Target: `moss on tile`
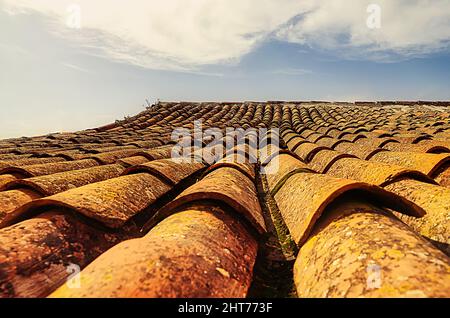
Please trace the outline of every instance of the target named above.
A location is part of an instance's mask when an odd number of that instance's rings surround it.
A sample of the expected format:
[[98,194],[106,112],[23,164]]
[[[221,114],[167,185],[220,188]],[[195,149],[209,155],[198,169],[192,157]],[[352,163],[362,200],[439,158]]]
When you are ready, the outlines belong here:
[[260,202],[264,216],[268,232],[260,246],[257,261],[255,265],[253,281],[249,294],[249,298],[293,298],[297,296],[293,279],[293,267],[298,250],[292,239],[274,200],[269,193],[266,179],[264,175],[258,175],[256,182]]

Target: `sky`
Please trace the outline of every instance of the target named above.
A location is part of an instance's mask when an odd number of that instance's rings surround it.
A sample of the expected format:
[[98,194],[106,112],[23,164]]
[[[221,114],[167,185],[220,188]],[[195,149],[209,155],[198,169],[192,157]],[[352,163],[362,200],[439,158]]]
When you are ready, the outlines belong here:
[[144,110],[145,101],[232,101],[311,100],[345,101],[366,100],[450,100],[450,0],[164,0],[0,0],[0,138],[40,135],[54,132],[73,131],[100,126]]

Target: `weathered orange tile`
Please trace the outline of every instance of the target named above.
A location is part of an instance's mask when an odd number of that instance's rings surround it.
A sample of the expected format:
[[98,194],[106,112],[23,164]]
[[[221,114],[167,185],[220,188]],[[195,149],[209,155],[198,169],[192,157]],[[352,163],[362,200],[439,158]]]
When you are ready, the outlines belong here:
[[82,268],[108,249],[125,238],[125,234],[117,233],[118,234],[104,232],[94,227],[84,224],[70,214],[59,211],[52,211],[1,230],[0,231],[0,276],[2,277],[0,285],[0,298],[19,297],[46,297],[64,282],[76,270],[75,266]]
[[269,188],[273,196],[277,192],[289,177],[296,173],[303,172],[308,172],[314,173],[307,165],[296,158],[290,154],[280,154],[280,155],[271,160],[269,164],[264,167]]
[[0,190],[3,190],[5,186],[6,185],[12,181],[17,180],[17,177],[13,175],[9,174],[3,174],[5,175],[0,175]]
[[5,219],[9,218],[17,209],[30,202],[43,196],[42,195],[33,190],[25,189],[20,189],[16,190],[4,191],[0,192],[0,227]]
[[114,228],[118,228],[122,226],[130,219],[137,214],[141,212],[170,190],[171,186],[165,183],[159,179],[147,173],[138,173],[140,174],[129,175],[91,184],[69,190],[64,192],[31,202],[30,204],[24,206],[22,210],[16,212],[19,216],[30,212],[39,207],[49,207],[56,206],[68,208],[100,222],[109,227]]
[[245,297],[250,286],[257,250],[256,240],[249,234],[245,227],[218,206],[201,206],[195,205],[171,216],[160,223],[143,238],[121,243],[99,257],[81,273],[81,289],[71,289],[64,285],[50,296],[54,298],[72,297],[146,297],[150,298],[161,297]]
[[50,163],[62,162],[66,160],[65,159],[60,157],[51,157],[47,158],[29,158],[17,160],[0,161],[0,170],[10,167],[21,167],[29,165],[36,165]]
[[1,174],[15,174],[20,175],[24,177],[32,177],[52,174],[55,173],[73,170],[83,169],[93,167],[98,165],[97,161],[90,159],[83,159],[85,160],[70,161],[66,161],[53,163],[39,164],[20,167],[13,167],[5,168],[0,171]]
[[331,207],[327,210],[308,241],[301,248],[294,267],[294,275],[298,297],[419,297],[450,297],[450,267],[447,256],[411,231],[407,226],[385,211],[350,197]]
[[309,173],[298,173],[289,178],[275,196],[275,200],[294,241],[301,246],[304,243],[316,221],[321,215],[324,209],[337,198],[342,195],[351,191],[354,193],[361,193],[367,196],[371,196],[381,204],[400,211],[406,214],[417,216],[423,216],[425,213],[422,209],[413,203],[403,198],[390,193],[378,187],[368,184],[345,179],[334,178],[326,175],[313,174]]
[[432,154],[420,153],[398,152],[386,151],[388,152],[380,152],[371,157],[370,160],[374,161],[403,166],[412,169],[417,170],[425,174],[430,176],[445,164],[450,162],[450,154]]
[[350,179],[364,182],[380,186],[384,186],[401,179],[408,178],[420,180],[431,183],[434,181],[426,175],[419,171],[392,164],[388,164],[380,162],[362,160],[355,158],[343,158],[334,163],[327,172],[328,175],[340,178]]
[[320,173],[325,173],[332,167],[335,162],[344,158],[354,158],[355,156],[348,154],[332,150],[326,149],[320,151],[316,154],[312,160],[308,165],[311,169]]
[[255,186],[252,180],[237,170],[233,168],[224,167],[211,172],[200,181],[187,189],[165,207],[164,210],[170,211],[178,207],[191,202],[202,201],[208,201],[212,200],[221,202],[239,213],[251,223],[258,232],[266,232],[266,227],[261,208],[259,203]]
[[435,241],[447,244],[450,244],[450,189],[435,185],[424,183],[416,180],[408,179],[403,179],[385,186],[385,189],[401,196],[413,202],[418,205],[426,211],[426,215],[421,218],[413,218],[406,216],[399,216],[403,221],[414,228],[418,233]]
[[203,163],[199,162],[185,163],[187,162],[177,162],[176,160],[168,159],[161,159],[153,161],[140,165],[134,166],[127,169],[123,174],[130,174],[146,172],[151,174],[169,184],[174,185],[186,178],[206,167]]
[[17,180],[9,183],[6,187],[8,189],[21,188],[30,188],[46,196],[49,196],[85,185],[118,177],[125,171],[124,167],[118,164],[112,165],[97,166],[90,168],[63,172],[31,178]]
[[328,149],[327,147],[316,145],[318,144],[311,143],[307,142],[309,143],[303,143],[299,146],[293,152],[299,156],[304,162],[309,163],[318,152],[322,150]]

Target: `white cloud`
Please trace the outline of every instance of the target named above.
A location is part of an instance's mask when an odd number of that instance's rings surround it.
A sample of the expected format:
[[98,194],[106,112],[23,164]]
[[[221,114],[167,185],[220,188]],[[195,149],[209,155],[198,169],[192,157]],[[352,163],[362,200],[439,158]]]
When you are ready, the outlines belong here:
[[[298,17],[284,26],[277,32],[277,36],[283,40],[307,45],[314,48],[324,49],[352,57],[379,59],[398,57],[413,57],[448,49],[450,45],[450,1],[446,0],[361,0],[357,1],[339,0],[308,0],[303,2],[310,5],[308,13]],[[378,4],[381,9],[381,29],[372,29],[367,26],[366,22],[370,14],[366,10],[370,4]]]
[[[271,32],[275,30],[298,12],[300,6],[297,1],[287,0],[152,0],[80,0],[76,1],[66,0],[4,0],[8,12],[23,12],[28,9],[42,13],[55,19],[55,23],[52,27],[53,31],[68,38],[74,38],[84,46],[93,49],[98,49],[97,53],[138,65],[155,68],[189,69],[198,65],[222,63],[235,61],[250,51]],[[72,30],[64,26],[69,14],[66,9],[73,3],[78,3],[81,9],[81,30]]]
[[[10,14],[20,14],[36,11],[43,14],[51,21],[51,30],[83,47],[91,53],[149,68],[191,71],[202,65],[236,62],[263,41],[274,37],[280,40],[303,44],[315,48],[329,50],[339,55],[356,56],[363,58],[385,58],[393,53],[402,56],[410,57],[448,49],[450,36],[450,0],[375,0],[371,1],[327,0],[131,0],[3,0],[5,10]],[[373,30],[366,27],[367,7],[373,1],[382,7],[382,28]],[[74,3],[79,4],[81,9],[81,30],[72,30],[65,25],[69,14],[66,9]]]

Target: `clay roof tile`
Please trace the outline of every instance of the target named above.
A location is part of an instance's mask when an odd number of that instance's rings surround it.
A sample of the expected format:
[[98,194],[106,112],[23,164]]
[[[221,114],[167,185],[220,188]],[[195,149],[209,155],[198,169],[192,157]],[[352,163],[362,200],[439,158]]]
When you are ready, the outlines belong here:
[[165,206],[164,210],[171,211],[185,204],[198,201],[217,201],[229,206],[248,220],[254,227],[258,231],[262,233],[266,231],[266,227],[261,208],[259,203],[255,186],[252,180],[242,173],[235,169],[227,167],[224,167],[211,172],[203,179],[184,191],[176,198]]
[[17,167],[12,166],[12,167],[5,168],[0,170],[0,174],[17,174],[26,177],[31,177],[51,174],[66,171],[82,169],[97,166],[98,162],[94,160],[90,159],[83,159],[85,160],[69,161],[51,163],[39,164],[27,166]]
[[398,165],[402,166],[419,171],[429,176],[431,176],[441,167],[450,161],[450,154],[430,154],[422,153],[400,152],[384,151],[376,154],[370,158],[371,161],[375,161]]
[[353,155],[339,152],[333,150],[325,149],[320,151],[315,155],[313,159],[308,165],[310,167],[315,171],[322,173],[326,173],[334,163],[341,159],[346,158],[356,158]]
[[110,179],[115,178],[121,175],[125,169],[119,164],[98,166],[83,169],[68,171],[47,175],[12,181],[5,186],[6,189],[23,188],[29,188],[46,196],[52,195],[85,185]]
[[170,190],[171,186],[148,173],[140,173],[138,174],[128,175],[115,178],[100,182],[90,184],[76,188],[41,199],[35,200],[17,210],[15,217],[20,217],[29,213],[38,208],[47,207],[62,207],[70,209],[100,222],[106,226],[113,228],[119,228],[134,216],[147,208],[158,199]]
[[[216,206],[195,205],[166,218],[142,238],[123,242],[102,255],[82,271],[83,283],[80,289],[72,289],[64,285],[49,297],[59,298],[74,297],[182,297],[246,297],[252,280],[252,274],[257,252],[257,242],[238,221],[234,219],[221,208]],[[104,279],[110,276],[114,279]]]
[[[450,285],[450,281],[441,278],[448,274],[449,268],[447,257],[413,232],[399,220],[383,211],[366,203],[353,200],[344,200],[329,208],[315,230],[314,234],[301,248],[294,267],[294,277],[299,297],[446,297]],[[398,277],[408,277],[408,284],[404,284]]]
[[408,178],[433,183],[433,180],[426,175],[419,171],[396,165],[377,162],[367,161],[355,158],[343,158],[336,161],[327,172],[327,174],[336,177],[355,180],[364,182],[380,186],[384,186],[391,183],[404,178]]
[[324,175],[305,173],[300,173],[289,178],[275,196],[275,200],[295,242],[301,246],[308,237],[313,226],[322,213],[326,206],[345,193],[354,190],[368,193],[381,203],[401,211],[406,214],[411,214],[417,216],[423,216],[425,213],[422,209],[413,203],[401,197],[392,194],[378,187],[368,184],[345,179],[339,179]]
[[[272,102],[222,103],[162,102],[123,122],[85,131],[0,141],[0,297],[46,297],[68,279],[67,264],[79,264],[82,270],[83,283],[81,289],[71,289],[65,283],[51,297],[246,297],[252,282],[259,287],[261,271],[253,278],[257,253],[263,263],[274,259],[290,270],[298,246],[300,250],[293,270],[298,296],[315,297],[448,297],[448,260],[439,248],[448,254],[450,183],[450,116],[440,103],[409,102],[349,103],[302,102]],[[188,147],[181,158],[175,158],[180,148],[171,138],[174,128],[194,129],[194,120],[203,120],[203,129],[219,128],[225,137],[221,141],[206,135],[200,140],[203,147]],[[280,135],[274,131],[262,137],[255,131],[245,136],[246,145],[238,150],[221,148],[227,141],[235,143],[241,129],[279,128]],[[367,288],[367,276],[381,274],[383,285],[379,288]],[[280,286],[279,273],[268,272]],[[230,134],[226,127],[240,128]],[[397,277],[408,277],[407,285]],[[275,142],[267,147],[261,143]]]
[[163,180],[167,183],[173,186],[186,178],[199,171],[203,169],[206,166],[201,162],[178,162],[174,160],[170,159],[160,159],[131,167],[127,169],[124,173],[124,175],[146,172],[158,177]]

